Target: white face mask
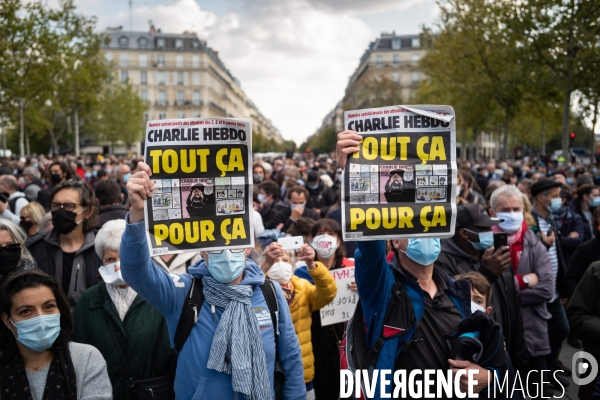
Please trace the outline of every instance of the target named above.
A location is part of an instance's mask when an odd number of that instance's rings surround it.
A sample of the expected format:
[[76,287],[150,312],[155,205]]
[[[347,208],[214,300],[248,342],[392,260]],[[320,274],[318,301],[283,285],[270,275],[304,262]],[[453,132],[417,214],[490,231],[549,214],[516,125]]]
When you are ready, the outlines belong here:
[[291,264],[284,262],[275,262],[272,266],[268,271],[268,277],[282,285],[288,284],[293,274],[293,268]]
[[471,302],[471,309],[472,313],[475,313],[476,311],[480,311],[484,313],[486,313],[486,309],[480,305],[474,302]]
[[99,272],[103,279],[105,283],[110,284],[120,285],[124,285],[127,283],[123,279],[121,273],[120,266],[120,262],[116,262],[100,267]]
[[496,215],[499,218],[505,220],[502,222],[500,222],[498,226],[505,232],[511,234],[517,231],[522,225],[524,219],[523,212],[497,212]]
[[337,239],[329,235],[323,234],[325,235],[319,235],[314,238],[310,245],[314,248],[317,253],[324,259],[330,259],[335,253],[338,247]]

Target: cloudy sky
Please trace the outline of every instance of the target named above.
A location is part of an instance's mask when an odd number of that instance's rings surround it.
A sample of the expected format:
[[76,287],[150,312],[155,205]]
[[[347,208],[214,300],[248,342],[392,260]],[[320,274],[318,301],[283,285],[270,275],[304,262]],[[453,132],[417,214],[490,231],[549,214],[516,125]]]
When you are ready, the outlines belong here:
[[[194,31],[217,51],[234,76],[238,78],[244,90],[267,118],[270,118],[286,139],[293,139],[299,144],[319,127],[323,118],[343,96],[349,77],[358,65],[359,59],[369,44],[384,31],[394,31],[398,34],[417,34],[423,25],[431,26],[437,16],[436,0],[185,0],[132,0],[132,30],[148,30],[149,19],[164,32],[180,33],[186,30]],[[121,25],[129,30],[129,0],[74,0],[80,12],[98,17],[98,29]],[[49,0],[50,5],[58,0]]]

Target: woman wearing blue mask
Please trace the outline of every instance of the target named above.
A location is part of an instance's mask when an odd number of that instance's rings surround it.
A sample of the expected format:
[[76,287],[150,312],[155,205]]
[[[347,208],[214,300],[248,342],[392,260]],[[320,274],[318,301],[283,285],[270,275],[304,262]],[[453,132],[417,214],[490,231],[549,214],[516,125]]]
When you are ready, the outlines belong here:
[[73,330],[73,321],[69,304],[57,281],[38,269],[20,271],[9,277],[0,290],[0,313],[2,320],[0,327],[0,386],[2,390],[2,398],[29,398],[35,400],[65,399],[72,400],[83,399],[108,400],[112,399],[112,390],[104,359],[98,350],[91,346],[72,342]]
[[592,237],[592,228],[593,220],[592,216],[594,209],[600,205],[600,191],[598,187],[590,184],[584,184],[579,187],[576,192],[576,195],[570,204],[570,208],[582,218],[584,225],[584,231],[583,242],[589,241]]

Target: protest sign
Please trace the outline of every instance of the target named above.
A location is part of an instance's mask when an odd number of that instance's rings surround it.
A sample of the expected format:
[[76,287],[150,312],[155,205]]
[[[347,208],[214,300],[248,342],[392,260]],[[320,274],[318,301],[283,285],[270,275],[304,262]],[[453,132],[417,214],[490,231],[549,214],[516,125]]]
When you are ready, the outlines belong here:
[[363,137],[358,152],[350,156],[343,173],[342,194],[342,226],[344,240],[398,239],[404,237],[432,237],[443,238],[453,236],[456,216],[456,131],[453,108],[448,106],[394,106],[345,112],[345,129],[355,131]]
[[145,206],[145,221],[151,255],[231,248],[254,247],[254,237],[252,219],[251,137],[252,133],[251,119],[202,119],[189,119],[148,121],[145,142],[145,161],[152,170],[151,180],[154,184],[153,196],[147,199]]
[[354,291],[349,288],[349,284],[355,281],[354,275],[355,267],[346,267],[330,271],[336,282],[337,288],[337,293],[334,299],[327,305],[320,310],[321,316],[321,325],[324,326],[347,321],[352,317],[359,298],[358,292]]

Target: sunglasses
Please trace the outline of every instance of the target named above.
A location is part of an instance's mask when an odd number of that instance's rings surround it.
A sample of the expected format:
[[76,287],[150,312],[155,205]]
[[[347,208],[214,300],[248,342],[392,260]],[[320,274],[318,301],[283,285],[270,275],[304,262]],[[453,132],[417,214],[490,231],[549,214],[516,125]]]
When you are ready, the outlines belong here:
[[0,246],[0,250],[4,249],[8,252],[11,253],[15,253],[21,251],[21,244],[19,243],[10,243],[4,246]]

